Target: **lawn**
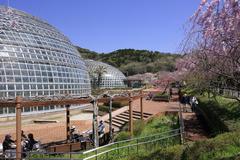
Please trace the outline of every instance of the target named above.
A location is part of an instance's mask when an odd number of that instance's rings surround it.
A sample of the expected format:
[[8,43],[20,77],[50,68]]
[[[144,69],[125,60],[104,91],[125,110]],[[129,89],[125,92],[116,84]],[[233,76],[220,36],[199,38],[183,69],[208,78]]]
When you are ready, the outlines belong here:
[[206,96],[202,96],[200,97],[199,98],[199,102],[200,102],[198,107],[202,110],[205,115],[207,124],[211,134],[214,136],[220,133],[222,133],[228,131],[238,131],[240,128],[240,104],[237,100],[223,97],[219,96],[208,98]]

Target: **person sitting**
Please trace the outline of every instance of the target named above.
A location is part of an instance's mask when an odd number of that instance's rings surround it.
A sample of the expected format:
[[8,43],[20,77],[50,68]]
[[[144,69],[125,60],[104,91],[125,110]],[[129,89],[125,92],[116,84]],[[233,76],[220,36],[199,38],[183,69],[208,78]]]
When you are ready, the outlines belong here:
[[146,100],[151,100],[153,96],[152,92],[149,92],[147,96]]
[[32,133],[29,133],[28,136],[28,148],[27,146],[28,150],[33,150],[33,146],[37,143],[39,142],[35,140]]
[[21,136],[22,140],[28,139],[27,138],[26,134],[25,136],[23,129],[21,132]]
[[73,124],[73,126],[71,126],[70,130],[70,134],[73,135],[74,133],[75,131],[76,133],[76,128]]
[[7,151],[5,150],[15,149],[15,145],[16,147],[15,142],[15,141],[11,139],[11,135],[7,134],[6,136],[5,134],[5,138],[3,142],[3,152]]

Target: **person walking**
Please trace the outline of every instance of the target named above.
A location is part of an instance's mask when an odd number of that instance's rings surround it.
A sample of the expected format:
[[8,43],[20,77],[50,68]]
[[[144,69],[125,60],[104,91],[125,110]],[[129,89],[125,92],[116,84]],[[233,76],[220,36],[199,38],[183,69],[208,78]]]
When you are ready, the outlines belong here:
[[183,106],[183,112],[187,112],[187,94],[184,94],[181,98],[181,103]]
[[197,98],[194,96],[191,98],[191,106],[192,112],[195,112],[197,104],[198,104]]

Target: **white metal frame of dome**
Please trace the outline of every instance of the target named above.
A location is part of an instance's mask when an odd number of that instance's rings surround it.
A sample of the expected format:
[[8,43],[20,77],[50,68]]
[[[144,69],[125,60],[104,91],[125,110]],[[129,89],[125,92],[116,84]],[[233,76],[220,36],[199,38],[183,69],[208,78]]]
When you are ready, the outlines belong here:
[[124,81],[126,78],[123,73],[116,68],[108,64],[102,62],[91,60],[85,60],[86,65],[88,69],[92,85],[96,85],[94,79],[97,80],[98,77],[97,76],[96,70],[100,67],[104,67],[102,68],[106,71],[102,73],[102,75],[101,82],[99,87],[102,89],[109,88],[126,88],[126,86],[124,83]]
[[[84,62],[77,50],[66,37],[55,28],[44,21],[18,10],[8,7],[0,6],[0,99],[10,99],[19,96],[32,98],[38,96],[61,96],[66,94],[75,96],[84,97],[88,96],[91,92],[90,80],[88,72]],[[31,108],[23,108],[23,112],[46,111],[53,109],[62,109],[62,106],[38,106]],[[5,107],[0,109],[0,115],[14,114],[16,110]]]

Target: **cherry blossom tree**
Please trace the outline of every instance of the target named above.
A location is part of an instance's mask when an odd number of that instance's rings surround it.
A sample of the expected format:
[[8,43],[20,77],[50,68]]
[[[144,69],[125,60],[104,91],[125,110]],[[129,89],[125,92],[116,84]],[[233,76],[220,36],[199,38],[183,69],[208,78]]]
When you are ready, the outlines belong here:
[[189,30],[187,38],[184,44],[184,50],[187,54],[183,59],[179,60],[177,66],[180,71],[184,71],[187,73],[196,73],[202,76],[201,80],[202,78],[209,82],[209,86],[214,85],[227,87],[231,89],[238,90],[240,89],[240,9],[240,5],[238,0],[202,0],[197,10],[190,20],[191,24]]

